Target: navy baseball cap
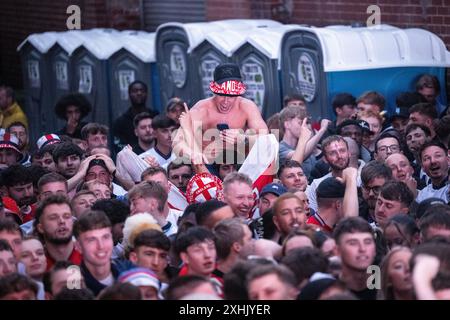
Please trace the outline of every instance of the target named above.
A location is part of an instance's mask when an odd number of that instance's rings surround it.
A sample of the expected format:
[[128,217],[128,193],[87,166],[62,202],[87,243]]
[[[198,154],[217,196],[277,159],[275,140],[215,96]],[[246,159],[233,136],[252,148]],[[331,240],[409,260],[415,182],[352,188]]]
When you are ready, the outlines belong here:
[[280,196],[285,193],[287,192],[287,190],[283,185],[275,183],[270,183],[263,187],[262,191],[261,189],[260,197],[262,197],[264,194],[271,193],[279,197]]

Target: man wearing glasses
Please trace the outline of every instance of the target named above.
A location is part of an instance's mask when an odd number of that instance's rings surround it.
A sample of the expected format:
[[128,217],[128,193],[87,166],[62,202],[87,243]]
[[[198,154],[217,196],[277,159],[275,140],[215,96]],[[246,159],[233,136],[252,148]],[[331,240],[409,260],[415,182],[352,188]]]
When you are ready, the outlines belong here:
[[380,136],[377,140],[376,139],[375,146],[374,159],[380,162],[385,162],[386,158],[392,154],[399,153],[401,152],[400,144],[398,138],[392,134],[386,133],[381,135]]
[[359,201],[359,214],[364,218],[370,223],[375,222],[375,217],[374,213],[377,200],[380,191],[382,186],[392,179],[392,172],[390,168],[383,163],[374,160],[367,163],[363,168],[361,172],[361,179],[362,183],[360,196]]

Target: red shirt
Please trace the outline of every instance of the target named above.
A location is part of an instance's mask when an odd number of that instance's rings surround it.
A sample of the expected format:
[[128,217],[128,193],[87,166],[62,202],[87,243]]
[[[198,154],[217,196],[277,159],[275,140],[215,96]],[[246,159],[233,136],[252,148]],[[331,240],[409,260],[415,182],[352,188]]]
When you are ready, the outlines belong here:
[[332,227],[328,226],[318,214],[314,214],[313,216],[310,216],[306,222],[307,224],[316,225],[320,227],[323,230],[329,233],[332,233],[333,229]]
[[[75,264],[76,265],[80,265],[82,260],[82,254],[77,250],[74,247],[71,253],[71,254],[67,260]],[[50,270],[52,268],[56,261],[51,257],[47,251],[46,250],[47,267],[46,271]]]

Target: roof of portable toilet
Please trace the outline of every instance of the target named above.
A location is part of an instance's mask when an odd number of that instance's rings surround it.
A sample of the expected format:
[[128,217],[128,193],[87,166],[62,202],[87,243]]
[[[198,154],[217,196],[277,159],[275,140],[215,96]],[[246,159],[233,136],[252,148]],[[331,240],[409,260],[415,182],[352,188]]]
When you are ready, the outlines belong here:
[[56,42],[70,55],[83,43],[84,39],[80,34],[84,31],[75,30],[72,30],[64,32],[59,32],[57,36],[57,40]]
[[283,24],[277,21],[272,20],[268,19],[228,19],[224,20],[219,20],[210,22],[211,25],[216,25],[221,27],[226,30],[227,29],[243,29],[243,27],[252,28],[258,28],[273,27],[282,26]]
[[207,35],[206,39],[211,45],[215,47],[222,52],[225,56],[231,57],[234,52],[241,46],[246,43],[247,35],[252,32],[252,29],[237,30],[235,29],[225,30],[216,32],[212,32]]
[[33,34],[29,36],[17,47],[17,51],[20,51],[25,44],[29,43],[34,47],[41,53],[45,53],[55,44],[57,37],[57,32],[43,32],[45,33]]
[[97,30],[87,30],[80,34],[80,36],[83,40],[82,46],[100,60],[105,60],[109,58],[113,54],[117,51],[121,49],[122,45],[119,39],[116,35],[111,34],[107,32],[100,32]]
[[319,39],[322,47],[324,72],[372,69],[379,68],[425,66],[450,67],[450,55],[441,39],[431,32],[421,29],[402,29],[387,25],[381,25],[372,27],[354,28],[347,26],[334,26],[322,28],[313,28],[298,27],[301,29],[314,32]]
[[275,27],[258,29],[254,30],[248,35],[247,40],[248,42],[265,55],[271,59],[278,59],[281,53],[281,41],[283,36],[286,32],[291,30],[298,29],[298,25],[283,25]]
[[175,22],[170,22],[160,25],[156,31],[156,35],[162,29],[168,27],[176,27],[182,29],[186,32],[189,42],[189,46],[187,52],[189,53],[205,39],[206,35],[210,32],[222,30],[223,29],[219,25],[211,24],[206,22],[192,23],[186,23],[186,24]]
[[124,31],[119,35],[120,42],[123,48],[127,50],[138,58],[142,61],[151,63],[156,61],[155,46],[155,33],[150,33],[139,31]]

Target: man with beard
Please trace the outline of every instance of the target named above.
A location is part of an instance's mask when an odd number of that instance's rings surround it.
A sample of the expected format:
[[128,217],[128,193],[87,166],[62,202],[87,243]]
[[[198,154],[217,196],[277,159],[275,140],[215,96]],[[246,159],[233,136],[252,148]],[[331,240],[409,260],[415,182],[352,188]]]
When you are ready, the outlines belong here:
[[273,239],[280,244],[282,244],[285,237],[293,230],[297,228],[303,228],[306,224],[307,216],[303,204],[299,198],[292,193],[287,192],[280,196],[275,202],[273,206],[273,222],[275,225],[279,236]]
[[376,254],[376,249],[374,235],[371,227],[368,222],[359,217],[353,217],[342,220],[336,227],[333,234],[337,246],[338,253],[342,262],[342,270],[339,278],[346,286],[354,294],[361,300],[375,300],[377,296],[377,289],[368,289],[368,277],[372,274],[367,272],[367,268],[373,264]]
[[28,168],[26,168],[21,165],[13,165],[2,171],[2,178],[6,187],[9,196],[16,202],[19,209],[19,215],[23,223],[27,222],[33,219],[35,214],[36,204],[35,204],[37,200],[34,191],[32,176]]
[[56,194],[57,195],[50,195],[41,202],[36,211],[36,216],[34,226],[45,247],[45,251],[47,259],[47,270],[50,270],[56,261],[69,261],[77,265],[81,263],[82,256],[79,251],[75,248],[75,244],[72,239],[73,227],[73,218],[72,211],[69,200],[65,196]]
[[116,119],[112,128],[114,139],[114,144],[119,150],[128,144],[134,146],[138,144],[138,138],[135,134],[133,123],[135,116],[143,112],[149,113],[152,118],[159,113],[146,107],[147,94],[148,90],[146,84],[143,82],[138,80],[131,83],[128,88],[129,99],[131,103],[131,105],[128,110]]
[[79,170],[83,153],[82,149],[75,144],[70,142],[65,142],[63,143],[59,143],[55,148],[53,152],[53,159],[56,166],[57,172],[63,176],[67,179],[72,178]]
[[431,184],[428,185],[420,191],[416,199],[418,203],[428,198],[432,197],[441,199],[448,203],[450,199],[448,194],[449,190],[448,176],[450,161],[450,157],[448,153],[448,150],[441,142],[431,141],[424,144],[420,152],[422,168],[431,180]]
[[134,132],[138,139],[137,144],[132,146],[133,152],[138,155],[143,153],[154,147],[155,139],[153,131],[152,122],[153,116],[146,112],[142,112],[135,116],[133,122],[134,128]]
[[385,185],[388,181],[392,180],[392,171],[387,165],[374,160],[366,164],[361,171],[361,178],[362,182],[361,189],[361,197],[359,200],[359,215],[370,223],[375,223],[375,216],[374,212],[378,196],[383,185]]
[[6,129],[6,133],[7,132],[14,135],[18,138],[19,142],[18,146],[20,151],[22,154],[22,158],[19,163],[25,166],[29,166],[31,163],[31,156],[28,152],[29,143],[29,139],[28,132],[26,127],[23,123],[19,122],[14,122]]
[[[350,159],[350,154],[348,149],[348,145],[344,138],[340,136],[334,135],[330,136],[323,140],[322,144],[322,148],[325,162],[329,163],[331,170],[331,172],[320,178],[313,180],[310,186],[306,191],[310,203],[310,207],[317,212],[318,208],[317,201],[316,190],[319,184],[324,180],[329,177],[338,177],[342,178],[342,171],[348,167]],[[360,178],[358,175],[357,181],[359,187],[360,183]]]

